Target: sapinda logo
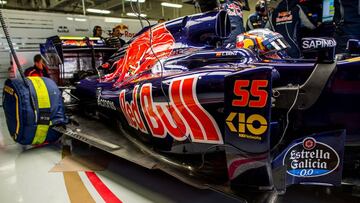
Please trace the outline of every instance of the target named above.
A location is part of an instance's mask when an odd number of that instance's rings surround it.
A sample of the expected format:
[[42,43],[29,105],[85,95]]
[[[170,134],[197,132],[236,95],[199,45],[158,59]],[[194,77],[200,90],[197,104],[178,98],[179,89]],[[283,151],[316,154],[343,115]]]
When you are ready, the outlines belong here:
[[[120,103],[120,107],[130,126],[143,132],[148,134],[149,133],[146,127],[145,121],[153,137],[164,138],[169,135],[176,140],[183,141],[189,138],[194,142],[219,144],[223,144],[223,139],[217,123],[207,111],[200,104],[196,96],[196,92],[197,76],[195,77],[182,78],[172,80],[169,87],[169,102],[155,102],[152,95],[153,89],[152,84],[148,83],[141,86],[137,85],[134,88],[132,92],[132,101],[127,101],[125,97],[126,90],[122,90],[119,97]],[[141,116],[140,111],[144,114],[144,118]]]
[[285,12],[280,12],[276,18],[276,24],[285,24],[292,23],[293,21],[293,16],[291,12],[292,11],[283,11]]
[[302,41],[302,48],[305,49],[310,49],[327,48],[331,48],[336,47],[336,41],[334,39],[328,38],[304,38]]

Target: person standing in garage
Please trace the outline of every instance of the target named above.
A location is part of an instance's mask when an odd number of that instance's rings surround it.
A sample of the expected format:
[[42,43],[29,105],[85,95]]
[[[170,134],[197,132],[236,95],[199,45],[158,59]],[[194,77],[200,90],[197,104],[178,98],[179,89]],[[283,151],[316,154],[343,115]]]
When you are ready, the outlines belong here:
[[30,67],[25,70],[25,75],[26,77],[33,76],[46,77],[50,78],[49,71],[45,64],[41,55],[39,54],[38,54],[34,56],[34,66]]
[[98,38],[103,39],[102,34],[102,27],[97,25],[95,27],[94,25],[93,32],[93,37],[100,37]]
[[300,0],[282,0],[272,14],[271,21],[270,21],[272,29],[277,32],[283,35],[287,42],[290,44],[291,48],[288,49],[288,55],[293,58],[300,58],[301,56],[299,33],[301,26],[305,27],[311,30],[315,29],[316,27],[310,20],[304,11],[302,7],[298,4]]
[[346,50],[347,41],[350,39],[356,39],[360,40],[360,0],[335,0],[335,13],[334,20],[336,24],[336,31],[335,36],[337,43],[337,53],[344,53]]
[[265,26],[268,20],[268,15],[266,7],[265,2],[264,0],[259,0],[261,1],[258,1],[255,7],[256,12],[250,15],[248,18],[246,25],[246,31],[248,31],[259,28],[265,28]]
[[129,28],[125,25],[121,24],[119,25],[118,25],[113,28],[111,37],[107,38],[106,42],[110,47],[119,48],[120,48],[125,45],[126,42],[122,39],[121,38],[124,34],[123,32]]
[[230,34],[229,38],[224,41],[224,45],[231,45],[235,46],[236,42],[236,38],[237,36],[245,31],[243,23],[243,12],[242,10],[244,6],[244,4],[242,0],[226,0],[224,4],[222,4],[223,9],[227,11],[229,16],[232,30]]

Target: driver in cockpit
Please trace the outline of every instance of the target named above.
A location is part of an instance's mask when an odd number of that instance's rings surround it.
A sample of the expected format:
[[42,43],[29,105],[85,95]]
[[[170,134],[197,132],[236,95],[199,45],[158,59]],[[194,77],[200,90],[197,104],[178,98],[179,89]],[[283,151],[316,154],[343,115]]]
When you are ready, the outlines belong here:
[[268,29],[255,29],[237,36],[237,40],[236,45],[237,48],[245,48],[250,49],[262,59],[264,60],[279,59],[285,59],[289,57],[286,52],[289,47],[289,45],[281,34],[272,31]]

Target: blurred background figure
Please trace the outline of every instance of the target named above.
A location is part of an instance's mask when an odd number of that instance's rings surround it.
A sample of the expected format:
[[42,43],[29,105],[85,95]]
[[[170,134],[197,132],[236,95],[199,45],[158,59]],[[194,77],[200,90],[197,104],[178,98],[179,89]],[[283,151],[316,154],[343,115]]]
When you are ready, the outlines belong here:
[[301,40],[299,35],[301,27],[306,27],[307,29],[314,30],[316,27],[310,20],[306,14],[303,9],[299,4],[299,0],[282,0],[278,5],[273,12],[270,19],[271,23],[272,30],[279,33],[284,36],[285,40],[290,44],[291,48],[289,48],[287,52],[290,57],[295,58],[300,58],[301,56],[300,42]]
[[102,34],[102,30],[101,26],[96,25],[95,27],[94,25],[93,32],[93,37],[100,37],[98,38],[103,39]]
[[243,23],[243,9],[245,5],[245,3],[241,0],[225,0],[223,4],[222,3],[222,8],[227,12],[229,16],[232,29],[229,38],[224,41],[224,45],[226,46],[228,45],[235,46],[236,42],[236,38],[237,36],[245,31]]
[[111,36],[110,37],[106,39],[106,44],[107,42],[108,46],[116,48],[120,48],[125,45],[126,41],[121,38],[125,33],[125,32],[128,28],[127,26],[123,24],[118,24],[120,25],[115,26],[112,30]]
[[210,11],[219,10],[221,5],[219,0],[196,0],[195,3],[195,7],[200,9],[201,12],[206,12]]
[[255,7],[256,12],[250,15],[248,18],[246,25],[246,31],[248,31],[259,28],[265,28],[266,25],[268,21],[268,10],[266,6],[266,2],[263,0],[259,0],[261,1],[258,1]]
[[27,68],[24,73],[26,77],[33,76],[46,77],[50,78],[49,71],[46,65],[45,64],[43,59],[41,55],[40,54],[36,54],[38,55],[35,55],[33,61],[34,59],[34,66]]
[[162,18],[158,20],[158,24],[166,22],[167,21],[163,18]]

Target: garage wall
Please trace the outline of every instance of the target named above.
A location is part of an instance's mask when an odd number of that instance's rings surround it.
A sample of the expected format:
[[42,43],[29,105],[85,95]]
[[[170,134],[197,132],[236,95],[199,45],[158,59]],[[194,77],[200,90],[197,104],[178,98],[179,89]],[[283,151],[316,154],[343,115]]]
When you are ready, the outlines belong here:
[[[93,27],[96,25],[101,25],[104,31],[102,36],[107,37],[106,30],[110,30],[116,25],[120,23],[126,24],[129,28],[128,33],[124,39],[129,40],[131,36],[140,30],[141,26],[138,20],[134,19],[128,19],[112,18],[88,16],[60,14],[56,14],[41,12],[21,11],[11,10],[3,10],[3,15],[7,24],[14,48],[16,49],[21,65],[26,68],[32,65],[32,58],[34,54],[39,53],[39,44],[45,42],[47,37],[56,35],[69,36],[91,36]],[[8,76],[8,70],[10,66],[10,55],[9,48],[2,29],[0,29],[0,106],[2,103],[2,91],[4,82]],[[155,21],[151,21],[151,23],[156,23]]]

